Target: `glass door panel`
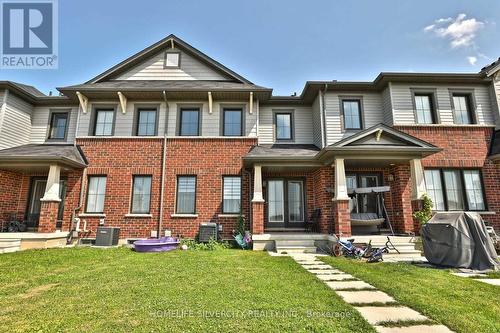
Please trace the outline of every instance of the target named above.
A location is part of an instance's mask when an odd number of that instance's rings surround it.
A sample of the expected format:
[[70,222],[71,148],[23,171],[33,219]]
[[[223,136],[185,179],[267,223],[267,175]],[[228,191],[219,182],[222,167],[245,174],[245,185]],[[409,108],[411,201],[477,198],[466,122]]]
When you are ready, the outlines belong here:
[[293,223],[300,222],[304,222],[304,209],[303,186],[303,181],[288,181],[288,212],[289,222]]
[[268,218],[269,222],[274,223],[278,222],[279,223],[284,223],[284,180],[268,180]]

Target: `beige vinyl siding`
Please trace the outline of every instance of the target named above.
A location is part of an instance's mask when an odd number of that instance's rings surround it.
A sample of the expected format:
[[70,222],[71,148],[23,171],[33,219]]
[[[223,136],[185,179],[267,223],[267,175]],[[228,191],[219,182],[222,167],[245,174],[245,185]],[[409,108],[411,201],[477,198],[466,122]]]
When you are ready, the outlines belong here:
[[33,111],[33,106],[15,95],[9,92],[4,110],[2,125],[0,131],[0,149],[3,149],[28,144],[30,140],[31,128],[31,115]]
[[312,107],[306,106],[288,106],[284,105],[280,106],[260,106],[259,125],[259,144],[271,144],[275,143],[274,138],[274,126],[273,111],[284,111],[291,110],[293,114],[294,138],[293,142],[284,142],[282,143],[301,144],[314,144]]
[[435,90],[437,95],[438,108],[438,112],[441,124],[454,124],[450,93],[450,89],[467,90],[473,90],[474,92],[477,116],[479,124],[492,125],[494,121],[489,90],[487,86],[481,85],[462,86],[413,84],[391,83],[391,90],[394,119],[394,124],[415,124],[414,108],[411,91],[412,88],[422,88]]
[[393,108],[392,103],[391,92],[390,88],[392,83],[388,83],[390,84],[382,91],[382,100],[383,116],[383,120],[384,124],[389,125],[393,125]]
[[[183,102],[174,101],[168,103],[168,119],[166,119],[167,112],[165,103],[160,101],[131,101],[129,100],[127,104],[127,111],[124,115],[117,103],[104,102],[94,103],[97,105],[104,105],[117,106],[114,131],[114,136],[130,136],[135,135],[134,130],[134,121],[136,105],[141,106],[151,105],[154,106],[160,106],[158,117],[158,135],[162,137],[165,133],[166,125],[167,129],[166,135],[170,136],[177,136],[177,125],[178,105],[202,105],[201,124],[201,136],[220,136],[220,107],[221,103],[213,102],[213,113],[209,115],[208,108],[208,103],[204,103],[199,101],[181,101]],[[225,102],[221,104],[234,105],[242,105],[246,108],[244,117],[245,123],[245,135],[256,137],[256,112],[257,108],[255,102],[253,113],[249,115],[248,108],[248,103],[243,103],[239,102]],[[85,114],[80,113],[80,123],[78,132],[78,136],[88,136],[91,131],[89,128],[91,122],[92,112],[90,111]]]
[[67,139],[64,143],[73,143],[75,138],[77,118],[78,106],[56,107],[43,107],[35,107],[33,111],[32,120],[32,127],[31,134],[30,143],[35,144],[41,144],[47,141],[49,126],[50,118],[50,111],[68,110],[70,112],[69,117],[69,122],[68,126]]
[[248,103],[243,103],[240,101],[213,102],[212,108],[212,112],[210,115],[208,108],[208,103],[200,103],[200,101],[187,102],[185,101],[178,101],[174,102],[169,102],[168,133],[167,131],[167,136],[176,136],[178,133],[177,129],[178,125],[178,109],[184,105],[198,105],[202,104],[201,123],[201,136],[212,137],[221,135],[221,106],[227,105],[228,106],[241,106],[244,108],[245,136],[256,137],[257,107],[256,103],[254,103],[252,115],[249,112],[248,107]]
[[322,148],[322,134],[321,115],[322,109],[321,111],[320,104],[321,106],[320,99],[321,97],[319,93],[318,95],[315,99],[312,105],[312,110],[313,132],[313,142],[318,148]]
[[115,78],[118,80],[228,80],[229,78],[223,74],[213,69],[186,53],[181,51],[180,68],[164,68],[164,63],[165,51],[162,51]]
[[342,123],[340,105],[340,97],[362,97],[363,121],[363,127],[367,128],[383,122],[384,120],[382,97],[380,93],[352,92],[328,92],[325,96],[325,115],[326,125],[327,145],[332,144],[342,139],[359,132],[354,130],[344,131],[342,127]]
[[494,118],[496,125],[497,129],[500,129],[500,71],[494,76],[494,80],[492,92],[490,89],[492,96],[493,103],[495,107],[493,108]]

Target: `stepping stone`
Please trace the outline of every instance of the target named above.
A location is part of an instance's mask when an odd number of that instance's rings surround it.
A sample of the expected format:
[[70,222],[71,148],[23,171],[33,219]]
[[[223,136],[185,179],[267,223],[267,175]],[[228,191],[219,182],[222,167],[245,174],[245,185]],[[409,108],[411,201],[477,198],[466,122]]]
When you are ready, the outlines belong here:
[[460,273],[451,273],[452,275],[460,277],[472,278],[473,277],[487,277],[487,275],[486,274],[478,273],[462,273],[458,272]]
[[321,280],[326,281],[340,281],[344,280],[355,279],[352,275],[348,274],[340,273],[342,274],[317,274],[316,277]]
[[417,326],[394,327],[389,327],[375,326],[376,331],[380,333],[451,333],[454,331],[449,330],[446,326],[442,325],[415,325]]
[[500,279],[475,279],[473,280],[478,281],[493,285],[498,286],[500,286]]
[[297,261],[299,264],[304,265],[323,265],[323,262],[320,261],[316,261],[309,260],[305,261]]
[[334,290],[357,289],[374,289],[376,288],[367,283],[363,281],[335,281],[327,282],[329,281],[325,282],[328,286],[329,287]]
[[344,272],[334,269],[311,269],[307,271],[313,274],[325,275],[328,274],[344,274]]
[[370,324],[375,325],[378,323],[383,322],[392,321],[390,322],[407,321],[425,321],[429,319],[414,310],[407,307],[385,307],[368,306],[364,307],[354,307]]
[[344,301],[351,304],[358,304],[381,303],[385,304],[386,303],[395,302],[395,300],[391,297],[385,293],[380,291],[337,291],[336,293],[343,298]]
[[329,265],[321,264],[317,264],[313,265],[304,265],[302,266],[308,270],[315,269],[321,270],[322,269],[331,269],[333,268]]

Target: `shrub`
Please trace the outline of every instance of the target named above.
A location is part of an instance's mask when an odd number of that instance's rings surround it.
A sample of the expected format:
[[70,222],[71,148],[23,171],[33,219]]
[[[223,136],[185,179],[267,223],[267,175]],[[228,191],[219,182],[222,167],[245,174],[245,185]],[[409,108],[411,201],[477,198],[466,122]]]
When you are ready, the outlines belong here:
[[426,194],[425,193],[422,197],[422,209],[415,212],[414,211],[413,217],[418,220],[421,225],[425,224],[426,223],[431,219],[433,214],[432,211],[433,203],[430,197]]
[[207,251],[213,251],[218,250],[227,249],[231,247],[229,243],[225,242],[219,242],[213,239],[210,239],[209,242],[205,243],[201,243],[194,240],[189,240],[185,239],[187,240],[181,240],[181,245],[186,245],[188,246],[188,250],[198,251],[202,250]]

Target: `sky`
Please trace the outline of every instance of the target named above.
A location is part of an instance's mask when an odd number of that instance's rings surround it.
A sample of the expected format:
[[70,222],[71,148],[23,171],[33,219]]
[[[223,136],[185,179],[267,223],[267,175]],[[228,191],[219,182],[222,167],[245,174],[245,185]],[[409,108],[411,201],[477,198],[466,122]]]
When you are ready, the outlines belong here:
[[307,80],[371,81],[381,72],[475,72],[500,57],[500,0],[414,0],[352,0],[348,1],[326,0],[254,0],[248,1],[226,0],[197,1],[189,0],[144,0],[140,1],[120,0],[59,0],[59,68],[42,70],[0,69],[0,80],[10,80],[33,85],[46,94],[58,87],[82,83],[172,33],[256,84],[275,89],[273,95],[300,94]]

